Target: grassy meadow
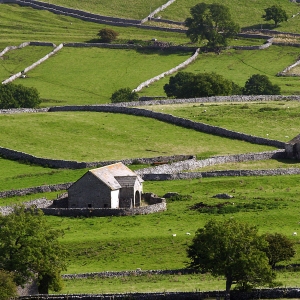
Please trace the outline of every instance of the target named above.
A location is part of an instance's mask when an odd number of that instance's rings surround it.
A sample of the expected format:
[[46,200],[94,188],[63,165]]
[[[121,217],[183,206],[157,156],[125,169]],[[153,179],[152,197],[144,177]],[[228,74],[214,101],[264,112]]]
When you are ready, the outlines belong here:
[[[85,161],[100,161],[130,158],[163,156],[175,154],[183,154],[216,155],[273,150],[273,147],[252,144],[237,140],[233,140],[203,133],[148,118],[117,114],[81,112],[60,112],[58,113],[46,113],[7,115],[0,115],[0,125],[2,129],[1,138],[1,146],[32,154],[36,156],[58,159]],[[215,145],[214,150],[210,145]]]
[[298,101],[283,101],[263,102],[251,103],[226,103],[216,104],[212,103],[198,104],[185,104],[156,106],[150,106],[146,108],[159,112],[163,111],[165,113],[199,122],[221,127],[231,130],[280,141],[287,142],[291,140],[299,134],[299,126],[300,106]]
[[[299,50],[295,47],[287,47],[271,46],[270,48],[263,50],[225,50],[219,55],[212,53],[202,53],[198,56],[197,60],[182,71],[195,73],[214,72],[223,76],[227,79],[231,80],[242,87],[250,76],[254,74],[260,74],[268,76],[268,77],[273,84],[278,84],[281,88],[281,93],[285,95],[296,94],[300,93],[299,77],[277,77],[276,74],[284,69],[298,60]],[[163,88],[164,85],[169,82],[170,77],[166,77],[154,83],[147,88],[141,91],[139,95],[155,95],[160,96],[165,95]]]
[[289,21],[282,23],[278,29],[280,31],[297,32],[297,28],[300,20],[298,15],[294,18],[291,17],[299,12],[299,5],[296,3],[291,3],[290,1],[280,0],[265,0],[245,1],[241,2],[240,0],[205,0],[201,1],[197,0],[178,0],[163,11],[158,14],[163,18],[179,21],[183,21],[190,16],[190,8],[200,2],[211,3],[219,3],[229,7],[233,20],[239,24],[243,28],[269,28],[274,23],[270,22],[266,22],[261,18],[264,13],[264,9],[275,4],[281,5],[288,15]]
[[[197,229],[213,218],[220,220],[232,218],[258,226],[260,233],[277,232],[284,234],[294,241],[297,253],[290,263],[300,264],[300,239],[292,233],[300,232],[299,205],[299,176],[234,177],[208,178],[159,182],[144,182],[144,192],[152,192],[162,197],[167,192],[177,192],[187,197],[180,201],[169,200],[167,211],[151,215],[101,218],[67,218],[46,216],[52,227],[65,230],[65,234],[61,241],[70,251],[66,273],[88,273],[92,272],[143,269],[183,269],[187,264],[186,249]],[[274,150],[274,148],[210,135],[147,118],[105,113],[77,112],[45,113],[0,115],[0,146],[42,157],[82,161],[98,161],[180,154],[193,154],[205,159],[210,156]],[[179,53],[168,55],[158,52],[146,53],[129,50],[113,50],[93,48],[66,48],[29,73],[27,79],[14,82],[38,88],[43,102],[41,106],[107,103],[112,92],[121,87],[135,88],[142,82],[167,70],[186,60],[191,54]],[[287,142],[299,133],[299,102],[280,102],[236,104],[201,104],[148,107],[151,109],[250,134]],[[98,31],[106,26],[16,5],[0,4],[0,16],[2,28],[0,35],[0,49],[27,41],[46,41],[56,43],[96,41]],[[184,70],[192,72],[216,72],[242,86],[251,75],[258,73],[268,75],[272,82],[280,85],[283,94],[300,94],[299,78],[276,77],[276,73],[298,60],[299,54],[298,48],[273,46],[264,51],[225,51],[220,54],[202,53],[197,60]],[[224,278],[213,278],[210,274],[194,275],[177,274],[172,276],[147,276],[110,279],[66,280],[62,293],[109,293],[169,291],[186,291],[224,289]],[[0,191],[20,188],[75,181],[87,170],[53,169],[0,158]],[[127,18],[142,19],[167,0],[106,1],[50,0],[48,2],[101,14]],[[221,3],[229,6],[235,21],[243,27],[261,28],[263,8],[279,2],[290,16],[298,12],[300,5],[282,0],[261,0],[249,1],[225,0]],[[8,52],[0,62],[0,78],[5,79],[12,73],[16,73],[51,51],[52,47],[28,47]],[[186,44],[190,41],[183,34],[124,27],[108,26],[120,33],[117,43],[132,40],[148,41],[154,38],[176,44]],[[221,165],[201,170],[232,169],[259,169],[299,167],[296,161],[270,160],[266,161]],[[189,8],[200,1],[192,0],[177,0],[160,15],[164,18],[182,21],[189,16]],[[0,205],[19,203],[41,197],[56,198],[58,192],[0,199]],[[278,280],[285,286],[299,286],[299,272],[278,272]],[[163,86],[170,78],[165,78],[141,92],[140,95],[164,95]],[[299,15],[280,26],[278,30],[294,32],[298,30]],[[239,40],[229,42],[237,45],[262,44],[261,40]],[[212,197],[218,193],[228,193],[235,197],[228,202]],[[208,206],[204,209],[196,208],[201,201]],[[203,0],[208,3],[217,1]],[[222,202],[221,208],[216,207]]]

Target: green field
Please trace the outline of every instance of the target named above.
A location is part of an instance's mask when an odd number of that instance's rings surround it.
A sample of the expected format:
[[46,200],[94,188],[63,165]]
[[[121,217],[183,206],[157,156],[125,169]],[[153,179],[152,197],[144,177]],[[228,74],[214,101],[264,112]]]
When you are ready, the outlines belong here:
[[291,140],[299,134],[299,128],[300,124],[299,120],[300,110],[299,102],[295,101],[282,101],[266,102],[265,101],[253,103],[228,103],[214,104],[210,103],[200,104],[168,105],[157,107],[150,106],[146,108],[159,112],[163,109],[164,113],[171,114],[180,117],[224,128],[270,139],[286,142]]
[[[297,61],[299,53],[298,47],[287,47],[271,46],[270,48],[263,50],[232,50],[224,51],[219,55],[211,53],[204,53],[200,54],[196,61],[183,70],[183,71],[195,73],[214,72],[223,75],[226,79],[230,79],[237,84],[243,87],[248,78],[254,74],[260,74],[268,76],[272,83],[277,84],[281,87],[281,93],[285,95],[296,94],[300,93],[299,79],[296,77],[277,77],[276,74]],[[161,80],[153,84],[148,88],[140,92],[141,95],[165,95],[163,88],[164,85],[169,82],[169,77],[166,77]]]
[[161,52],[147,53],[138,52],[134,50],[120,50],[96,48],[79,48],[65,47],[54,56],[49,59],[38,67],[28,73],[29,78],[16,80],[15,83],[21,83],[26,86],[35,86],[41,93],[41,98],[48,100],[42,106],[69,104],[85,104],[108,103],[113,92],[120,88],[129,87],[132,89],[136,88],[140,83],[150,78],[160,74],[174,67],[188,59],[193,54],[189,53],[180,53],[169,55],[165,55]]
[[[144,182],[144,192],[152,192],[160,196],[169,191],[191,196],[181,201],[168,201],[167,211],[155,214],[124,217],[92,218],[67,218],[46,216],[53,229],[63,229],[65,234],[61,241],[70,251],[66,273],[74,273],[127,270],[174,269],[184,268],[187,263],[186,249],[197,229],[213,218],[219,220],[232,218],[258,226],[260,233],[277,232],[284,234],[294,241],[297,253],[290,263],[300,264],[300,242],[293,232],[300,232],[299,205],[299,176],[224,177],[156,182]],[[82,112],[45,113],[0,115],[0,146],[42,157],[82,161],[99,161],[143,157],[152,157],[177,154],[193,154],[205,159],[210,156],[274,150],[273,147],[262,146],[206,134],[147,118],[118,114]],[[65,48],[28,74],[28,78],[15,82],[37,88],[43,100],[42,106],[107,103],[112,92],[121,87],[135,88],[142,82],[167,70],[186,60],[192,54],[186,53],[139,52],[132,50],[113,50],[94,48]],[[0,49],[27,41],[45,41],[57,44],[64,42],[85,42],[96,41],[100,29],[110,27],[119,32],[118,43],[125,43],[130,40],[148,41],[152,39],[186,45],[189,41],[184,34],[148,30],[131,27],[116,27],[92,23],[48,12],[20,6],[0,4],[0,14],[2,29],[0,33]],[[299,102],[277,102],[158,106],[152,106],[148,109],[167,113],[241,132],[286,142],[299,134]],[[283,94],[300,94],[299,78],[276,77],[276,74],[299,58],[299,48],[273,46],[265,50],[255,51],[227,50],[218,55],[210,53],[201,53],[198,60],[184,70],[195,73],[204,72],[216,72],[242,86],[253,73],[265,74],[275,83],[280,85]],[[67,280],[61,293],[109,293],[169,291],[186,291],[224,289],[224,278],[214,278],[209,274],[187,276],[177,274],[173,276],[147,276],[112,279]],[[72,182],[79,178],[86,170],[53,169],[0,158],[0,191],[49,184]],[[106,15],[138,19],[144,17],[167,0],[109,1],[50,0],[49,2]],[[226,0],[221,3],[230,7],[234,20],[244,27],[260,28],[263,22],[261,16],[264,8],[279,2],[290,16],[299,12],[299,5],[283,0],[262,0],[248,1]],[[52,47],[28,47],[8,52],[1,61],[0,74],[2,80],[19,71],[51,51]],[[235,169],[261,169],[298,167],[298,161],[278,160],[219,165],[200,170]],[[195,0],[178,0],[159,15],[165,18],[182,21],[189,16],[189,8],[199,2]],[[54,199],[60,192],[48,193],[1,199],[0,205],[8,205],[43,197]],[[299,287],[299,272],[278,272],[278,280],[285,286]],[[141,92],[139,96],[164,95],[163,86],[170,78],[165,78]],[[278,30],[296,32],[299,27],[299,15],[280,26]],[[212,197],[218,193],[227,193],[235,196],[221,210],[215,206],[225,201]],[[262,40],[246,40],[231,40],[229,45],[262,45]],[[190,209],[200,201],[212,207],[204,211]]]
[[[239,24],[243,28],[247,27],[254,28],[261,28],[261,23],[263,28],[270,27],[264,24],[272,24],[272,22],[266,22],[261,18],[264,13],[264,9],[278,3],[288,13],[289,21],[281,24],[278,31],[286,31],[297,32],[297,27],[299,23],[299,16],[291,18],[293,15],[299,12],[299,6],[295,3],[291,3],[290,1],[280,0],[259,0],[242,2],[239,0],[205,0],[199,2],[212,3],[219,3],[229,7],[233,20]],[[180,21],[183,21],[190,16],[190,8],[198,3],[198,0],[177,0],[165,10],[158,14],[163,18]]]
[[[1,146],[17,150],[41,157],[82,161],[100,161],[130,158],[164,156],[174,154],[200,154],[204,156],[206,153],[223,155],[228,154],[273,150],[274,148],[266,146],[252,144],[241,141],[222,138],[173,125],[147,118],[120,114],[77,112],[67,112],[63,113],[49,113],[10,115],[0,115],[0,122],[2,130],[1,137]],[[216,148],[212,149],[211,145],[215,145]]]

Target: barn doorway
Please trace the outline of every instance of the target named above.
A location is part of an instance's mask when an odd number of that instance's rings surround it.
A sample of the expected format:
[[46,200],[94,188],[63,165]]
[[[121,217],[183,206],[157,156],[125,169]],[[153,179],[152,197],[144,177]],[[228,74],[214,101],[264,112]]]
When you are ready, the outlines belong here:
[[139,191],[136,191],[135,196],[135,206],[138,207],[141,205],[141,195]]

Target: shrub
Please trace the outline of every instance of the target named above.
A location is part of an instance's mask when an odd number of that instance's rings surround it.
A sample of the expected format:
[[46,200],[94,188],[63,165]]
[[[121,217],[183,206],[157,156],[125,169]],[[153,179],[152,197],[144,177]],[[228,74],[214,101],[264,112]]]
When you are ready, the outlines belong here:
[[7,300],[13,297],[17,296],[17,289],[16,285],[14,281],[13,274],[5,271],[4,270],[0,270],[0,300]]
[[0,109],[21,108],[33,108],[38,107],[41,102],[37,89],[32,87],[26,87],[22,85],[17,85],[11,83],[4,85],[0,85]]
[[98,36],[100,36],[102,42],[107,43],[109,43],[115,40],[119,34],[115,31],[111,29],[107,28],[106,28],[99,30]]
[[268,77],[266,75],[254,74],[249,78],[245,84],[243,91],[243,94],[248,95],[279,95],[281,94],[279,85],[273,84],[272,84]]
[[137,93],[132,91],[129,87],[127,88],[122,88],[114,92],[111,97],[111,101],[112,103],[127,102],[138,101],[139,98]]

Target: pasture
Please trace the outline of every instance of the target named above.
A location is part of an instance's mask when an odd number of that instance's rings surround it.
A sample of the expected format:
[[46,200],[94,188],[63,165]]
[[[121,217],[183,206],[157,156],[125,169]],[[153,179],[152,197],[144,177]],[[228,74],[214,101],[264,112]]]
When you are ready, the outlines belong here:
[[164,156],[176,154],[183,154],[216,155],[273,150],[273,147],[252,144],[237,140],[233,140],[203,133],[147,118],[118,114],[81,112],[45,113],[10,115],[0,115],[0,122],[2,130],[1,137],[1,146],[28,153],[37,156],[49,158],[83,161],[96,161],[115,160],[129,158]]
[[299,130],[300,122],[299,123],[300,107],[298,101],[262,101],[251,103],[229,103],[215,104],[213,103],[173,105],[153,106],[145,107],[151,110],[161,112],[162,109],[166,113],[180,117],[228,129],[266,138],[278,140],[285,142],[289,141],[299,134]]
[[[53,228],[63,229],[65,234],[61,241],[70,251],[67,273],[75,273],[143,269],[178,269],[187,266],[186,247],[191,241],[196,230],[212,218],[221,219],[233,218],[258,226],[260,233],[273,232],[283,233],[296,243],[297,254],[290,262],[300,264],[299,238],[292,233],[299,232],[299,175],[274,177],[229,177],[144,183],[144,192],[153,192],[160,196],[170,191],[189,196],[180,201],[168,200],[168,210],[157,214],[142,216],[98,218],[78,218],[46,217]],[[274,150],[274,148],[213,136],[146,118],[118,114],[78,112],[0,115],[1,146],[43,157],[83,161],[96,161],[178,154],[194,154],[202,158],[218,155]],[[42,106],[73,104],[86,104],[107,103],[112,92],[121,87],[135,88],[139,83],[171,68],[185,60],[191,54],[179,53],[168,55],[159,52],[145,53],[128,50],[113,50],[90,48],[64,48],[62,51],[28,74],[29,78],[15,82],[38,88],[43,100]],[[264,137],[286,141],[299,134],[299,102],[262,103],[174,106],[163,106],[150,108],[206,123]],[[0,15],[2,27],[0,47],[19,44],[25,41],[46,41],[58,44],[62,42],[87,42],[96,40],[98,31],[106,26],[30,8],[0,4]],[[299,94],[299,79],[276,77],[276,73],[297,60],[299,55],[297,48],[273,46],[267,50],[257,51],[228,50],[218,55],[203,52],[197,61],[185,70],[192,72],[216,72],[241,85],[254,73],[267,74],[272,82],[280,85],[283,94]],[[172,276],[150,276],[103,280],[96,279],[66,281],[63,293],[92,293],[113,292],[197,290],[224,289],[224,278],[212,278],[209,274],[185,276],[179,274]],[[31,165],[25,162],[15,162],[0,158],[0,191],[4,190],[75,181],[87,170],[63,170]],[[167,1],[157,0],[150,1],[90,1],[50,0],[50,2],[102,14],[130,18],[143,18],[152,10]],[[224,0],[222,4],[228,5],[235,20],[243,27],[261,28],[263,8],[279,2],[262,0],[241,2]],[[30,47],[11,52],[1,60],[0,73],[1,78],[21,70],[52,49],[45,47]],[[184,34],[109,26],[120,33],[117,43],[132,40],[148,41],[154,38],[176,44],[187,44],[189,41]],[[189,8],[197,3],[193,0],[178,0],[159,15],[165,18],[183,21],[189,14]],[[249,168],[256,169],[298,166],[297,162],[271,160],[259,162],[216,166],[209,169]],[[1,205],[19,203],[41,197],[56,198],[56,192],[1,199]],[[299,286],[299,272],[280,272],[277,279],[285,286]],[[164,95],[163,86],[170,78],[166,78],[142,91],[140,95]],[[299,20],[298,16],[279,26],[280,30],[297,31]],[[279,0],[290,16],[297,13],[299,8],[297,4]],[[235,196],[229,203],[212,197],[218,193],[227,193]],[[256,41],[237,40],[237,44],[256,44]],[[206,204],[205,210],[199,208],[200,201]]]

